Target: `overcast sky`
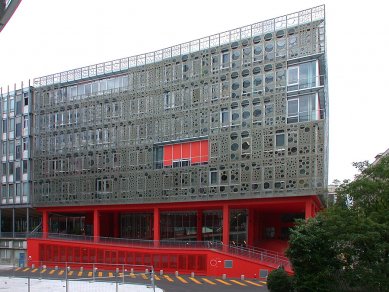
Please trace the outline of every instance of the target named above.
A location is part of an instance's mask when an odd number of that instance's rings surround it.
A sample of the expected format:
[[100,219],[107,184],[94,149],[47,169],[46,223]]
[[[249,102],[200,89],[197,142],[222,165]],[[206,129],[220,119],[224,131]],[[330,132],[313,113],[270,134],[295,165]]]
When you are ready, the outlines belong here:
[[330,133],[329,182],[338,179],[352,178],[356,172],[352,165],[352,161],[373,160],[375,155],[389,148],[389,97],[388,90],[389,78],[384,74],[389,67],[388,49],[389,45],[389,18],[385,2],[377,0],[363,1],[314,0],[236,1],[206,1],[202,0],[190,1],[180,1],[68,0],[23,0],[14,15],[0,34],[0,86],[4,89],[17,83],[19,88],[21,81],[27,82],[35,78],[84,66],[149,52],[283,15],[323,4],[326,4],[327,38],[327,52],[329,71]]

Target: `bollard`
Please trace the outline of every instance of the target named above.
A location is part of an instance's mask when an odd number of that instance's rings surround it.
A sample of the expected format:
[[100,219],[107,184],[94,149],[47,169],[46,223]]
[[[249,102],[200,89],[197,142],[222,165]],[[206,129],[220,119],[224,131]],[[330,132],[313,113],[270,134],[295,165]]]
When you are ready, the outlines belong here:
[[134,272],[134,268],[131,268],[131,274],[135,273]]
[[160,274],[162,277],[163,273],[163,270],[160,270]]
[[58,266],[55,266],[55,270],[57,271],[58,270]]
[[193,272],[191,272],[191,277],[194,278],[195,277],[195,273]]
[[175,271],[175,276],[178,276],[179,275],[178,271]]
[[31,268],[32,266],[32,269],[35,269],[35,264],[32,264]]
[[241,280],[244,281],[245,280],[245,276],[243,275],[241,275]]
[[226,274],[222,274],[222,279],[225,280],[226,278]]
[[83,270],[83,267],[80,267],[80,271],[83,272],[84,268]]

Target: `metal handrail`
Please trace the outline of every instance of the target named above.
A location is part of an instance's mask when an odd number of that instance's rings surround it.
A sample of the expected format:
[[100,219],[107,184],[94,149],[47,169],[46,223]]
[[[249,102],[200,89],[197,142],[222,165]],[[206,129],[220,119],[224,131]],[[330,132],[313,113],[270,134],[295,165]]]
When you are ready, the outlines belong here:
[[132,247],[149,248],[171,248],[210,249],[250,259],[251,260],[266,262],[278,266],[282,265],[286,268],[290,268],[291,264],[287,258],[273,251],[252,247],[237,246],[231,245],[226,245],[218,241],[190,241],[168,240],[161,240],[157,241],[153,240],[129,239],[123,238],[101,237],[58,233],[47,233],[45,237],[43,233],[31,233],[26,237],[31,238],[37,238],[50,240],[55,239],[73,241],[93,242],[105,244],[124,245]]

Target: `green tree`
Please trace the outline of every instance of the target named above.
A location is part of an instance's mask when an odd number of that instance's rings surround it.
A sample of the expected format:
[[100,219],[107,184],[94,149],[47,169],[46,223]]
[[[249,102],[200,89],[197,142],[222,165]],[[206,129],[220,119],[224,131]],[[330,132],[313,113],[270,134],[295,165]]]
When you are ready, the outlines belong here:
[[293,265],[295,273],[295,287],[297,291],[389,291],[389,157],[385,157],[375,165],[368,165],[366,162],[355,164],[361,172],[354,181],[342,184],[337,190],[337,201],[335,205],[319,213],[317,217],[312,219],[299,221],[291,233],[287,254]]

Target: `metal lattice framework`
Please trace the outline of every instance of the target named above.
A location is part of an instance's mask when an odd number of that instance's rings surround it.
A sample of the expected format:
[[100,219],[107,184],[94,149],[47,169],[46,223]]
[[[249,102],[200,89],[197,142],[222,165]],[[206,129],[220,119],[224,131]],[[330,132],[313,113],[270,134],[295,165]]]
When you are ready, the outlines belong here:
[[[90,66],[35,79],[34,130],[34,204],[38,206],[53,205],[146,203],[292,196],[324,193],[327,179],[327,116],[324,7],[320,6],[151,53]],[[161,145],[208,140],[208,163],[160,168],[156,166],[156,148]],[[288,87],[288,70],[300,64],[317,64],[313,86]],[[316,107],[305,116],[290,117],[291,101],[315,96]]]

